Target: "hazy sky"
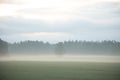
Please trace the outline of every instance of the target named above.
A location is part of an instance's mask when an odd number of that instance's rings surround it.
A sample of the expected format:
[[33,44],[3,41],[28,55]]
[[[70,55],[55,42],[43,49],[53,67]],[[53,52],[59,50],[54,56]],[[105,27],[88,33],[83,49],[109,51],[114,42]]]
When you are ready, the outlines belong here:
[[53,42],[51,43],[67,40],[115,40],[120,41],[120,0],[0,0],[0,38],[9,42],[23,41],[26,40],[39,40]]

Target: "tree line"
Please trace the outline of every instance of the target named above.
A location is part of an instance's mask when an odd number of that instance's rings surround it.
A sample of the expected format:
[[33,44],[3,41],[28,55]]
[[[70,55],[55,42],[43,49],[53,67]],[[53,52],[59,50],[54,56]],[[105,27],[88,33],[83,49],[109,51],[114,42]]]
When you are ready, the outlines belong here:
[[80,54],[87,55],[91,54],[100,55],[120,55],[120,42],[116,41],[105,40],[103,41],[76,41],[78,40],[74,41],[69,41],[59,42],[55,44],[50,44],[49,42],[37,41],[33,41],[27,40],[29,41],[23,41],[15,43],[8,43],[0,39],[0,52],[2,53],[6,53],[8,52],[10,54],[14,54],[25,55],[30,54],[34,55],[41,54],[56,54],[60,55],[67,54],[71,54],[75,55]]
[[7,42],[2,40],[1,38],[0,40],[0,56],[5,55],[8,53],[8,43]]

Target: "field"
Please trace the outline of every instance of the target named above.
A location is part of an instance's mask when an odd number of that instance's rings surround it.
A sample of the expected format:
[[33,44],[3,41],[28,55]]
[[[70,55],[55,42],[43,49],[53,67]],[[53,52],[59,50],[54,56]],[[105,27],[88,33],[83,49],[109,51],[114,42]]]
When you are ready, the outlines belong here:
[[1,61],[0,64],[0,80],[120,80],[120,63],[106,63],[98,62],[100,63],[94,62],[57,62],[33,61]]

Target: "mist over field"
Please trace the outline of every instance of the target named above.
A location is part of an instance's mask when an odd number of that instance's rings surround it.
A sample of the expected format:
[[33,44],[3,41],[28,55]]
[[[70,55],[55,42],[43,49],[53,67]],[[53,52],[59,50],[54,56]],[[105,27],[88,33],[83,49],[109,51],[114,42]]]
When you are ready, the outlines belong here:
[[81,56],[81,55],[86,56],[90,55],[91,56],[119,56],[120,54],[120,35],[119,37],[120,31],[120,15],[119,17],[120,11],[119,12],[120,5],[120,1],[116,0],[62,0],[11,0],[0,0],[0,56],[31,56],[38,56],[45,55],[49,56],[53,55],[57,57],[61,58],[66,55]]
[[120,0],[0,0],[0,80],[120,80],[120,22]]
[[70,61],[87,62],[120,62],[120,42],[116,41],[95,41],[97,42],[93,41],[67,41],[61,42],[54,44],[50,44],[52,43],[46,42],[46,43],[42,41],[33,41],[27,40],[29,41],[23,41],[16,43],[8,43],[2,40],[1,41],[1,55],[0,60],[3,61]]

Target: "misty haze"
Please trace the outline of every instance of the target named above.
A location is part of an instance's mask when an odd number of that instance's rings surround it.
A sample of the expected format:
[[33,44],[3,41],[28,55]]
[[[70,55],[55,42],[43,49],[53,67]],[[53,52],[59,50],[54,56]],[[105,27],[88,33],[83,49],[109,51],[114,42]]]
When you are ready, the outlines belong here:
[[38,61],[84,61],[91,62],[89,61],[102,62],[120,62],[120,42],[114,41],[100,41],[102,42],[96,41],[97,42],[93,41],[69,41],[59,42],[55,44],[50,44],[49,42],[37,41],[33,41],[27,40],[29,41],[23,41],[16,43],[8,43],[2,40],[0,40],[1,42],[1,58],[0,60],[19,60]]
[[119,37],[120,31],[120,0],[0,0],[0,80],[120,80],[120,35]]

